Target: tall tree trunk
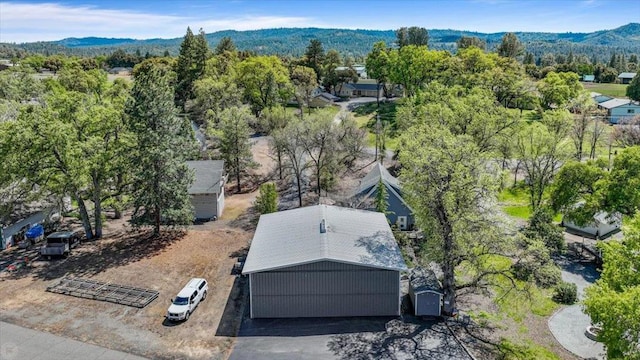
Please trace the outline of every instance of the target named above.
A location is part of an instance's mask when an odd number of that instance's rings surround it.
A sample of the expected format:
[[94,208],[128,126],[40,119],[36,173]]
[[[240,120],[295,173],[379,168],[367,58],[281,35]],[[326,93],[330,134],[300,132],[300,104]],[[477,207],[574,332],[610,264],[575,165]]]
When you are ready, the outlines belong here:
[[316,169],[317,185],[317,190],[318,196],[321,196],[321,169],[319,163]]
[[443,276],[443,282],[444,302],[443,309],[446,314],[452,314],[456,307],[455,265],[455,261],[453,231],[445,209],[442,199],[440,199],[436,212],[442,229],[444,258],[442,266]]
[[241,182],[240,175],[239,163],[239,159],[237,156],[234,162],[235,162],[235,174],[237,186],[237,192],[240,193],[241,191],[241,185],[240,180]]
[[155,195],[154,204],[154,235],[160,235],[161,215],[161,211],[160,198],[161,196],[160,191],[160,187],[159,183],[160,181],[159,177],[160,167],[157,159],[154,164],[154,170],[155,175],[154,188]]
[[101,238],[102,236],[101,201],[101,188],[98,180],[94,175],[93,179],[94,195],[94,223],[95,221],[94,229],[96,238]]
[[279,180],[282,180],[283,178],[283,174],[282,167],[283,169],[282,162],[282,151],[278,146],[277,153],[278,168],[279,176]]
[[301,180],[301,176],[298,172],[298,174],[296,174],[297,185],[298,197],[299,203],[299,207],[302,207],[302,193]]
[[[117,219],[121,219],[122,217],[122,208],[121,210],[122,202],[122,195],[117,195],[116,198],[116,206],[114,206],[114,218]],[[122,186],[123,179],[121,174],[116,175],[116,191],[120,191],[120,190]]]
[[94,234],[92,229],[90,220],[89,216],[84,200],[80,197],[78,192],[76,191],[73,195],[76,200],[78,204],[81,219],[87,240],[90,240],[94,238]]

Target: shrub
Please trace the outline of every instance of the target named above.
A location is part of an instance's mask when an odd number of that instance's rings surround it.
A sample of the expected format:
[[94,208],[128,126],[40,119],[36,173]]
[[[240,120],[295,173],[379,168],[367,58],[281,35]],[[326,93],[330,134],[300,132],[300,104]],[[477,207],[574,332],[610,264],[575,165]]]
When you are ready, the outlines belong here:
[[559,303],[569,305],[574,304],[577,300],[577,286],[573,283],[563,282],[558,285],[555,289],[553,296],[553,300]]
[[561,228],[553,223],[553,216],[549,209],[540,207],[536,210],[531,217],[527,226],[523,231],[523,234],[530,239],[538,239],[542,240],[548,249],[553,253],[563,253],[566,249],[566,245],[562,228]]
[[256,199],[255,204],[257,209],[261,214],[265,214],[272,213],[277,211],[278,199],[278,193],[276,187],[274,183],[265,183],[260,186],[259,192],[260,192]]
[[543,288],[549,288],[558,284],[561,280],[561,271],[554,263],[550,263],[540,268],[534,273],[534,277],[537,285]]

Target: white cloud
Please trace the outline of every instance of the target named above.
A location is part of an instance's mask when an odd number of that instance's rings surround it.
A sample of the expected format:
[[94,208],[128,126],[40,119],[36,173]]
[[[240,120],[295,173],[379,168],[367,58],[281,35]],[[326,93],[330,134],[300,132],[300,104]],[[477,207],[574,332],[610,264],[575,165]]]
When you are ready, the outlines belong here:
[[312,19],[303,17],[249,16],[218,18],[195,18],[120,10],[103,9],[92,6],[67,6],[55,3],[46,3],[34,4],[11,2],[0,2],[0,42],[24,42],[57,40],[69,37],[86,37],[90,36],[145,39],[152,38],[173,38],[182,36],[189,25],[195,33],[201,27],[207,32],[230,29],[239,30],[246,30],[281,27],[322,26]]

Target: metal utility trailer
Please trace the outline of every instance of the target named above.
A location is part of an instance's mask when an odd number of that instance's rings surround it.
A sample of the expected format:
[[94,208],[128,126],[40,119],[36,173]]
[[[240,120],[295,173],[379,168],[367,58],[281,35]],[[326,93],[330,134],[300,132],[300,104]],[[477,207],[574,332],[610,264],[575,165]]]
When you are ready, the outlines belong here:
[[63,278],[60,282],[47,288],[47,291],[72,296],[109,302],[142,308],[149,304],[158,297],[159,292],[157,291],[134,287],[101,282],[87,279],[73,278]]

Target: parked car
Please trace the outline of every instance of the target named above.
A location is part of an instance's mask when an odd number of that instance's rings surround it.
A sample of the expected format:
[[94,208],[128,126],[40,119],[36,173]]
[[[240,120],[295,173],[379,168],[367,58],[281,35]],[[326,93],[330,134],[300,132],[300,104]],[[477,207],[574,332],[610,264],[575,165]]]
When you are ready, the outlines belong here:
[[192,278],[187,284],[178,294],[175,298],[171,300],[171,304],[168,309],[166,318],[169,320],[174,321],[188,320],[191,314],[199,304],[202,301],[206,299],[208,288],[208,284],[205,279],[199,278]]
[[41,247],[40,251],[41,255],[49,259],[53,256],[68,256],[70,253],[72,248],[74,248],[80,243],[81,237],[80,232],[68,231],[62,231],[60,232],[54,232],[46,237],[46,244]]

